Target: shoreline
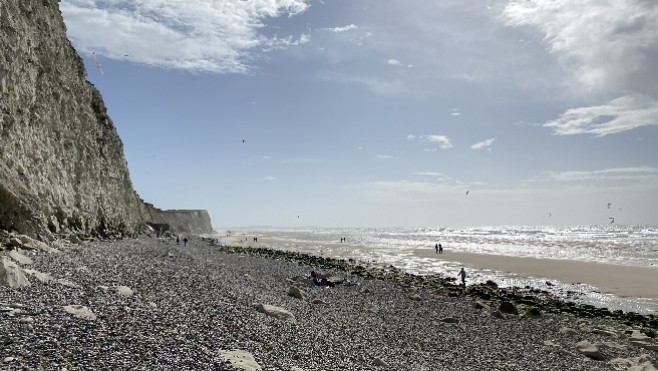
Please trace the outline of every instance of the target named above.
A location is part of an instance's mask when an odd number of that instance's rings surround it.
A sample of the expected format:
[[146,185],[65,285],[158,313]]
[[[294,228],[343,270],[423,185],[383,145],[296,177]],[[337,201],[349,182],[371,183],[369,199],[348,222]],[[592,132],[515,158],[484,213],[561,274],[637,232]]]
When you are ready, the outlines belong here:
[[533,257],[518,257],[446,251],[442,254],[436,254],[433,249],[414,250],[415,255],[426,258],[433,258],[453,262],[458,262],[475,269],[489,269],[530,278],[545,278],[573,284],[577,283],[590,285],[597,288],[600,293],[613,294],[620,297],[626,297],[658,299],[658,290],[654,287],[658,281],[658,268],[644,267],[635,267],[592,262],[531,258]]

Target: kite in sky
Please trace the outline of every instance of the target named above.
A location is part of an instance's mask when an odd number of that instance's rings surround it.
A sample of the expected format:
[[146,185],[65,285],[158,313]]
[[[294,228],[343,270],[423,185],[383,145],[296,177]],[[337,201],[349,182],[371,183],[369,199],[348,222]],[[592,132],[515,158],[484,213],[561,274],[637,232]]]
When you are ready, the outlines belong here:
[[104,74],[101,66],[96,57],[95,52],[92,52],[92,57],[95,67],[97,68],[101,75],[103,75]]
[[610,209],[612,205],[612,203],[608,203],[607,206],[608,209]]
[[609,217],[610,221],[610,224],[613,224],[615,219],[613,217]]
[[471,190],[467,190],[465,194],[468,195],[470,191]]

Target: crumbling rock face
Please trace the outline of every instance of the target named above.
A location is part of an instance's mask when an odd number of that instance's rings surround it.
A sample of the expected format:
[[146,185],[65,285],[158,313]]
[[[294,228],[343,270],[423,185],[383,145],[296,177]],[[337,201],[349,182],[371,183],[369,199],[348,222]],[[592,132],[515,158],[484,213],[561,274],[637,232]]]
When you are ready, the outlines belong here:
[[161,210],[148,203],[145,203],[149,217],[148,222],[153,226],[160,226],[160,230],[164,229],[169,230],[175,233],[202,234],[213,233],[210,216],[206,210]]
[[123,145],[107,112],[99,92],[86,79],[84,64],[67,39],[65,26],[56,0],[1,0],[0,5],[0,229],[11,230],[26,234],[36,235],[63,230],[92,234],[132,235],[143,231],[148,216],[145,207],[133,189],[123,151]]

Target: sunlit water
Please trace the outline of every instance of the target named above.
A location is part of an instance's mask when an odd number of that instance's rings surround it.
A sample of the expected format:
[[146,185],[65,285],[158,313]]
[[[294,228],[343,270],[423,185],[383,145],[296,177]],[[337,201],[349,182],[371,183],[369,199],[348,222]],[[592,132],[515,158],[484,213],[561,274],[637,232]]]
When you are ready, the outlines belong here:
[[[225,232],[217,236],[223,244],[237,243],[239,238],[251,242],[252,236],[258,236],[259,241],[267,241],[267,247],[290,251],[297,251],[337,258],[352,259],[376,265],[393,265],[410,273],[421,274],[437,273],[454,277],[460,264],[417,256],[413,251],[417,249],[432,249],[437,241],[452,251],[503,256],[528,257],[604,263],[641,267],[658,267],[658,228],[653,226],[631,226],[610,225],[606,226],[580,226],[576,227],[536,226],[480,227],[456,229],[442,228],[396,228],[374,229],[349,228],[329,229],[240,229],[227,236]],[[469,282],[476,283],[493,280],[503,287],[516,286],[522,287],[529,286],[546,290],[566,299],[608,308],[643,313],[658,313],[658,301],[652,299],[620,297],[596,292],[596,288],[587,285],[560,283],[552,280],[550,286],[543,278],[525,278],[506,273],[487,270],[480,270],[469,273]],[[341,237],[346,237],[346,243],[340,243]]]

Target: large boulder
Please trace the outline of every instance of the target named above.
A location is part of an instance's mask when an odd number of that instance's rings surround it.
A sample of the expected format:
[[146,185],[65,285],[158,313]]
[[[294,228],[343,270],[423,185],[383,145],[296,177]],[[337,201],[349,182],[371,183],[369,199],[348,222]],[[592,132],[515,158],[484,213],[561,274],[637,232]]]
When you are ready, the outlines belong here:
[[30,282],[29,281],[21,269],[14,262],[3,256],[0,260],[0,285],[12,288],[20,288],[30,286]]
[[588,341],[582,341],[576,344],[576,350],[587,357],[596,360],[602,360],[605,358],[599,350],[598,347]]
[[228,362],[234,367],[244,371],[261,371],[262,368],[257,362],[251,353],[241,350],[238,349],[230,351],[220,351],[220,354],[223,359]]

